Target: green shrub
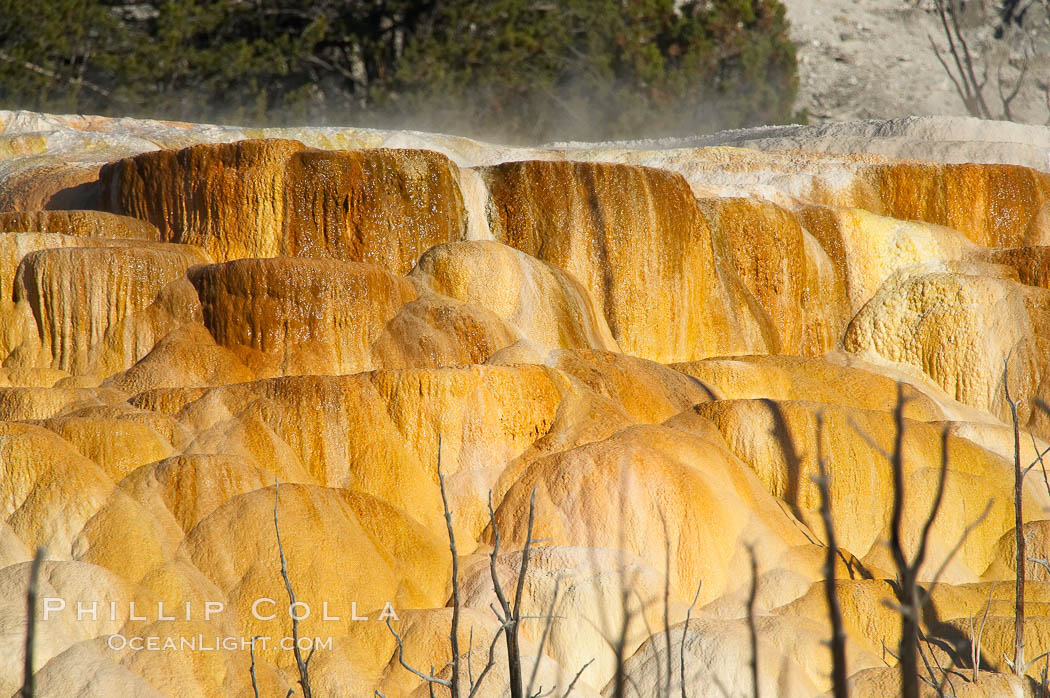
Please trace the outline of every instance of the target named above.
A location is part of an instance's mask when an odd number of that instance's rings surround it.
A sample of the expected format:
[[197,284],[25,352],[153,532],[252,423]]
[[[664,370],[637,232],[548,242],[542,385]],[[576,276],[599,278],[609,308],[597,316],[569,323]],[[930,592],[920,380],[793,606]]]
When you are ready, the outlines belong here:
[[128,3],[111,0],[0,0],[0,107],[145,116],[173,119],[261,124],[328,123],[424,128],[517,140],[598,139],[690,134],[791,119],[797,84],[795,54],[780,0],[693,0],[675,8],[674,0],[387,0],[189,0]]

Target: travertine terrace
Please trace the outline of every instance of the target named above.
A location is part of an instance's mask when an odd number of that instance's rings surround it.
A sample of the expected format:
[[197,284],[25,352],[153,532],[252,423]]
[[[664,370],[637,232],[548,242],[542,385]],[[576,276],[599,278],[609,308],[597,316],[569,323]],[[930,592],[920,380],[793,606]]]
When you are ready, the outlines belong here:
[[[737,132],[694,141],[505,147],[445,136],[355,129],[252,129],[0,111],[0,695],[21,687],[27,586],[34,549],[46,545],[40,592],[52,605],[36,636],[37,692],[46,696],[252,696],[250,637],[275,638],[253,653],[260,696],[284,696],[298,679],[293,654],[275,642],[291,633],[281,572],[274,522],[275,487],[287,568],[299,600],[311,607],[299,633],[326,640],[309,664],[315,696],[427,697],[429,688],[399,664],[395,639],[381,619],[393,612],[408,664],[447,674],[452,566],[438,477],[439,452],[459,555],[460,648],[478,671],[498,628],[488,555],[499,531],[496,572],[510,587],[521,563],[531,497],[535,492],[535,545],[523,593],[522,653],[527,675],[560,696],[585,664],[571,695],[612,698],[621,640],[629,696],[680,695],[681,675],[691,697],[751,694],[748,608],[752,549],[758,570],[754,608],[762,696],[817,696],[831,689],[823,574],[826,532],[819,515],[818,452],[826,460],[841,565],[837,572],[853,696],[893,695],[900,624],[889,538],[897,384],[904,384],[904,548],[913,551],[937,488],[943,439],[949,475],[919,583],[933,590],[923,634],[953,640],[923,649],[943,665],[988,603],[980,679],[955,681],[959,696],[1029,695],[1005,664],[1014,643],[1014,441],[1002,370],[1019,415],[1025,464],[1050,442],[1050,334],[1050,131],[964,119],[918,119]],[[1031,563],[1025,603],[1028,658],[1050,650],[1050,569]],[[1026,481],[1022,504],[1030,558],[1050,558],[1050,486],[1037,468]],[[508,696],[503,644],[496,644],[496,663],[478,696]]]

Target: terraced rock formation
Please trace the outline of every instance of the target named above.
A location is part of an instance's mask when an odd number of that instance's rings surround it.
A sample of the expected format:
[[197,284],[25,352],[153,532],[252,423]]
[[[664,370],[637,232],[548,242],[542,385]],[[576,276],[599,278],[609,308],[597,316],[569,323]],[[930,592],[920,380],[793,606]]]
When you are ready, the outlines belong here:
[[[278,641],[293,634],[274,523],[275,502],[290,582],[308,611],[296,631],[321,642],[308,667],[314,696],[427,696],[429,687],[400,660],[448,681],[454,583],[439,468],[456,541],[460,667],[476,674],[494,657],[478,696],[511,695],[492,576],[513,591],[535,513],[518,637],[525,678],[573,696],[664,695],[751,695],[752,626],[761,695],[816,696],[832,689],[824,563],[828,538],[816,476],[826,467],[852,696],[893,695],[901,627],[893,555],[894,449],[901,457],[903,551],[913,555],[940,485],[943,447],[948,468],[918,584],[931,593],[922,629],[930,662],[958,665],[952,684],[960,696],[1032,695],[1034,683],[1011,674],[1016,556],[1012,398],[1019,418],[1021,462],[1037,461],[1050,437],[1050,275],[1050,177],[1000,124],[967,121],[968,139],[952,138],[957,120],[841,125],[836,155],[826,128],[722,136],[762,150],[693,143],[576,144],[521,150],[437,135],[346,129],[267,130],[0,112],[0,664],[0,695],[21,688],[27,583],[36,546],[46,546],[35,659],[39,696],[255,696],[298,691],[296,658]],[[1050,486],[1038,466],[1025,480],[1021,504],[1029,558],[1050,558]],[[1050,574],[1029,562],[1025,609],[1028,659],[1050,649]],[[980,676],[970,681],[970,622],[987,607]],[[899,159],[909,145],[924,161]]]

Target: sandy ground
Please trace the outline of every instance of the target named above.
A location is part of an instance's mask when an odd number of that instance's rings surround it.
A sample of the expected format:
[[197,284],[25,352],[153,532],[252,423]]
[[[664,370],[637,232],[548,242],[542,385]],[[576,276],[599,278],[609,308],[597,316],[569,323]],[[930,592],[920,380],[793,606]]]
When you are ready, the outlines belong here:
[[[907,0],[781,0],[787,6],[793,39],[798,47],[800,86],[797,107],[809,109],[811,123],[852,119],[878,119],[917,115],[967,115],[966,110],[930,45],[930,36],[943,45],[943,31],[929,1],[918,6]],[[1029,87],[1015,102],[1016,120],[1043,124],[1049,116],[1040,82],[1045,84],[1050,65],[1045,56],[1035,61],[1028,81]],[[994,90],[988,90],[988,97],[997,102]],[[1045,27],[1038,31],[1049,33]]]

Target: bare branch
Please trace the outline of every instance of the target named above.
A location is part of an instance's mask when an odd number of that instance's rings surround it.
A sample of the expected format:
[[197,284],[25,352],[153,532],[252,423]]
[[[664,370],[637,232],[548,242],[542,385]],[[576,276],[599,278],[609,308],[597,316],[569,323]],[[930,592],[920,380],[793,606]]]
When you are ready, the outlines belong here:
[[537,651],[537,660],[533,665],[526,691],[526,693],[531,693],[538,671],[540,662],[538,657],[542,657],[553,624],[554,616],[554,612],[560,591],[561,575],[555,578],[555,585],[553,595],[549,605],[544,628]]
[[751,578],[750,589],[747,606],[747,618],[749,635],[751,647],[751,673],[753,697],[760,698],[758,659],[759,648],[755,618],[755,605],[757,594],[758,577],[757,564],[754,547],[749,544],[748,549],[750,558]]
[[950,0],[952,9],[950,15],[955,36],[962,50],[968,78],[974,87],[974,98],[983,118],[991,118],[992,114],[985,101],[981,90],[983,83],[978,80],[975,74],[972,54],[965,36],[960,27],[958,20],[959,11],[958,0]]
[[931,46],[937,59],[952,83],[956,91],[969,111],[970,99],[967,92],[963,88],[962,84],[957,80],[954,74],[944,59],[939,49],[931,36],[927,35]]
[[249,649],[251,663],[249,669],[254,697],[259,698],[259,689],[257,681],[255,651],[254,653],[255,641],[261,636],[253,636]]
[[508,656],[507,659],[511,698],[524,698],[518,634],[521,618],[521,607],[524,586],[533,539],[532,535],[534,526],[536,488],[531,492],[526,541],[517,578],[513,608],[504,594],[496,569],[496,561],[498,553],[500,537],[492,503],[490,490],[488,504],[494,544],[490,559],[490,571],[496,596],[502,611],[501,621],[504,625]]
[[685,667],[685,644],[692,612],[698,600],[702,585],[702,580],[698,584],[696,592],[690,606],[688,607],[684,623],[680,651],[680,664],[681,698],[688,698],[686,692]]
[[[439,678],[430,674],[425,673],[413,667],[406,662],[403,655],[403,641],[400,635],[394,629],[389,618],[386,618],[386,625],[396,641],[399,664],[405,669],[431,685],[435,684],[451,688],[450,682]],[[433,666],[430,671],[433,672]]]
[[36,610],[39,592],[39,581],[43,562],[47,554],[46,547],[38,546],[30,570],[29,580],[26,597],[27,614],[24,653],[24,668],[23,683],[20,693],[21,698],[33,698],[35,690],[34,654],[36,635]]
[[456,542],[446,488],[445,478],[441,468],[442,450],[442,438],[439,432],[438,436],[437,471],[452,563],[452,585],[453,605],[450,634],[451,670],[450,691],[452,698],[460,698],[459,663],[459,645],[458,636],[459,618],[461,603],[458,576],[458,556]]
[[312,698],[312,692],[309,679],[308,666],[309,660],[313,653],[304,661],[299,644],[299,619],[296,611],[297,599],[290,579],[280,534],[278,518],[279,488],[279,483],[275,477],[275,502],[273,512],[275,531],[280,555],[281,573],[289,600],[289,614],[292,620],[293,652],[300,678],[298,682],[303,693],[303,698]]
[[941,507],[946,486],[949,458],[949,434],[948,427],[943,427],[941,435],[941,461],[937,489],[931,511],[922,528],[919,545],[912,563],[913,568],[917,574],[925,559],[930,532]]
[[999,65],[998,86],[998,90],[1001,102],[1003,106],[1004,115],[1007,120],[1012,120],[1011,105],[1018,95],[1023,85],[1029,66],[1029,55],[1027,49],[1024,52],[1020,72],[1012,89],[1007,95],[1003,89],[1004,81],[1002,75],[1003,66]]
[[64,82],[74,87],[83,87],[105,98],[118,104],[124,104],[123,101],[104,88],[80,77],[65,77],[40,65],[13,57],[4,51],[0,51],[0,61],[18,65],[27,70],[60,83]]
[[489,647],[487,661],[485,666],[479,675],[476,683],[472,682],[468,698],[475,698],[482,685],[483,681],[495,664],[495,648],[500,637],[505,630],[505,626],[501,625],[493,637]]
[[979,677],[982,639],[994,593],[997,583],[993,583],[990,589],[984,612],[980,623],[975,634],[974,630],[973,617],[970,618],[971,636],[972,681],[976,683]]
[[1024,660],[1024,600],[1026,569],[1026,543],[1023,533],[1023,481],[1024,475],[1022,471],[1020,449],[1020,429],[1017,404],[1011,397],[1008,381],[1009,369],[1009,357],[1004,361],[1003,382],[1004,392],[1011,414],[1014,442],[1014,500],[1016,559],[1015,584],[1014,653],[1013,663],[1015,675],[1023,676]]
[[570,695],[576,684],[584,671],[593,663],[594,659],[592,658],[582,666],[576,674],[563,695],[563,698],[569,698]]
[[901,606],[901,634],[899,650],[902,693],[904,698],[919,698],[918,672],[918,608],[915,570],[906,558],[903,547],[904,471],[903,443],[905,424],[903,413],[905,398],[902,384],[897,382],[897,400],[893,414],[895,427],[894,445],[891,455],[893,486],[893,499],[890,531],[891,537],[890,546],[899,582]]
[[500,539],[499,530],[495,520],[494,510],[492,504],[492,494],[490,490],[488,500],[488,506],[492,531],[493,541],[493,548],[490,555],[490,573],[494,587],[494,591],[502,613],[497,613],[497,616],[505,625],[512,616],[512,609],[504,594],[498,575],[496,568],[496,561],[499,553]]
[[474,687],[474,681],[472,669],[473,638],[473,625],[471,625],[469,633],[468,642],[467,664],[468,682],[468,690],[472,692]]
[[830,644],[832,656],[832,682],[834,698],[848,698],[848,673],[846,661],[845,642],[846,638],[836,584],[836,557],[838,548],[831,510],[830,483],[823,446],[824,414],[821,410],[817,415],[817,457],[819,476],[816,482],[821,496],[820,512],[825,526],[826,550],[824,576],[825,593],[832,633]]

